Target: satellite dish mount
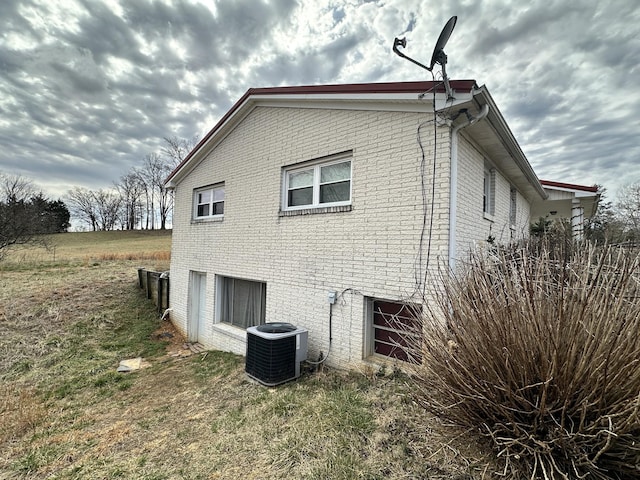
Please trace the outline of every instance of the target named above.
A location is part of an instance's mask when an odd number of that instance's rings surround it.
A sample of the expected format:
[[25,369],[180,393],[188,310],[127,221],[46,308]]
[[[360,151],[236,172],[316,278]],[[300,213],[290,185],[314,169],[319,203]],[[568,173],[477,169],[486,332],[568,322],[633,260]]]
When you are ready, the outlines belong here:
[[394,39],[393,51],[398,55],[427,70],[431,72],[436,64],[441,65],[444,85],[447,96],[447,100],[451,100],[454,98],[446,72],[447,56],[443,50],[453,30],[457,21],[457,16],[453,16],[447,22],[441,32],[435,45],[429,67],[423,64],[406,55],[399,50],[398,47],[406,48],[407,41],[405,37],[401,39],[397,38]]

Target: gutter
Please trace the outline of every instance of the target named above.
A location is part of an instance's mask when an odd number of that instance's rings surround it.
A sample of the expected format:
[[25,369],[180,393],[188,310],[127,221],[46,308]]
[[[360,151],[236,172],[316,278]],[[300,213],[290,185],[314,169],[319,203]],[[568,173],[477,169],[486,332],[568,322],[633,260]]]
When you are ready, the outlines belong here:
[[479,114],[475,117],[468,116],[466,121],[452,128],[451,133],[451,152],[450,185],[449,214],[449,237],[448,260],[448,264],[451,271],[455,271],[456,249],[457,199],[458,154],[458,132],[462,129],[474,124],[487,116],[489,112],[489,108],[488,104],[484,104]]

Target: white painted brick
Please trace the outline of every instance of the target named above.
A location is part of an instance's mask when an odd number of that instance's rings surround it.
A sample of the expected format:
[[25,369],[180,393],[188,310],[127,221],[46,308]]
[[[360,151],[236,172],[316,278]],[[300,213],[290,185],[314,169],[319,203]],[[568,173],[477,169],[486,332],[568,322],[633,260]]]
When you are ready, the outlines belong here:
[[[346,291],[333,308],[333,340],[328,364],[348,368],[369,355],[364,350],[366,329],[364,296],[394,299],[405,297],[415,290],[416,269],[423,214],[420,169],[421,155],[416,142],[416,129],[425,119],[424,114],[412,113],[258,107],[250,113],[176,188],[171,273],[171,293],[172,319],[181,330],[187,331],[189,300],[189,270],[207,273],[206,329],[204,342],[206,347],[245,353],[244,331],[238,329],[234,335],[221,334],[214,324],[215,275],[223,275],[265,282],[267,286],[266,320],[289,322],[308,329],[311,358],[329,349],[327,290]],[[283,166],[353,149],[353,211],[279,218]],[[490,227],[482,220],[482,157],[467,142],[461,141],[458,197],[458,252],[487,237]],[[449,207],[449,131],[439,127],[430,267],[435,271],[447,255]],[[191,223],[193,189],[225,181],[225,213],[223,222]],[[421,131],[426,158],[427,209],[431,209],[433,129],[426,124]],[[496,226],[508,221],[509,184],[502,179],[496,182]],[[523,198],[518,196],[518,219],[528,223],[528,210]],[[427,239],[424,235],[422,266],[426,264]]]

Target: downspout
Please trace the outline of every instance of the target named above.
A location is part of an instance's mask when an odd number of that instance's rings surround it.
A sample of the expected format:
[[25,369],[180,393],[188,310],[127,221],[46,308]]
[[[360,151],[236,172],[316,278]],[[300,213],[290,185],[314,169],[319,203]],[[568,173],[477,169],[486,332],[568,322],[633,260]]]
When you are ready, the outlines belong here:
[[457,187],[458,165],[458,133],[461,129],[469,126],[486,117],[489,111],[489,106],[485,104],[477,116],[473,117],[468,116],[466,121],[452,128],[451,139],[451,159],[450,182],[450,196],[449,203],[450,207],[449,214],[449,240],[448,259],[449,269],[455,272],[456,248],[456,228],[457,206]]

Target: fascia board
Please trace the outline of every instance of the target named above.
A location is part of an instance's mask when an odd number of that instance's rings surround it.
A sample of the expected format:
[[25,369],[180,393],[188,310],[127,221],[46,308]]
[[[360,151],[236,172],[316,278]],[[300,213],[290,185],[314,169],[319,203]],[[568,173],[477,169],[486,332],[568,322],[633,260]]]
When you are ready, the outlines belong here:
[[491,125],[505,147],[509,151],[511,156],[537,193],[542,199],[546,199],[548,196],[534,171],[506,122],[486,88],[483,86],[476,90],[475,99],[481,103],[489,105],[489,112],[486,119]]

